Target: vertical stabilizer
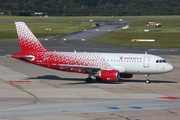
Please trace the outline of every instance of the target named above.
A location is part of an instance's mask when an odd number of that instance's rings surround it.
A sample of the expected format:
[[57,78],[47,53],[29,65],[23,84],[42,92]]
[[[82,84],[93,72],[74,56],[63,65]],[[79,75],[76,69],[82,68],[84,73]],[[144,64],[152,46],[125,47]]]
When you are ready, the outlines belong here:
[[34,35],[28,27],[24,22],[15,22],[17,32],[20,46],[21,47],[21,51],[24,53],[31,51],[38,52],[45,52],[47,51],[42,45],[39,41]]

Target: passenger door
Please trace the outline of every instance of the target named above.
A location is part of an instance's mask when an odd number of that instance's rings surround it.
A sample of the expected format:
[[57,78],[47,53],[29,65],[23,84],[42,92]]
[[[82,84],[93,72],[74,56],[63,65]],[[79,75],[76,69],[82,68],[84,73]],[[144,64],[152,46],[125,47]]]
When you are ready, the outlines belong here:
[[148,68],[149,68],[149,64],[150,58],[149,56],[144,56],[143,65],[143,67]]

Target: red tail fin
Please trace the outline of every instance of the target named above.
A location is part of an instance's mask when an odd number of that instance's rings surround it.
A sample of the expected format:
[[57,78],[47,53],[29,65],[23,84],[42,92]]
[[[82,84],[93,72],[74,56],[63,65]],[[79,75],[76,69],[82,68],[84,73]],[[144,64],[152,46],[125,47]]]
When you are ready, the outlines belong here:
[[39,41],[34,35],[24,22],[15,22],[16,27],[18,36],[19,42],[21,49],[22,53],[25,53],[29,51],[40,52],[44,52],[49,51],[45,49]]

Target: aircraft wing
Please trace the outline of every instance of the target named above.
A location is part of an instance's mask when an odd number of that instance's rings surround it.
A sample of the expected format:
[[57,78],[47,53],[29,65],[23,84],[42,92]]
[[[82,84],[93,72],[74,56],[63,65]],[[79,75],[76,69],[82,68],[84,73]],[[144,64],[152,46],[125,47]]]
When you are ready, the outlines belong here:
[[101,67],[92,66],[88,66],[76,65],[63,64],[59,64],[59,66],[64,67],[69,67],[76,68],[89,69],[101,69]]
[[62,64],[57,64],[60,66],[65,68],[69,68],[69,67],[73,69],[74,67],[74,69],[79,68],[85,70],[89,72],[93,72],[96,71],[96,72],[102,69],[105,70],[109,69],[121,71],[119,72],[125,72],[126,71],[124,67],[118,66],[120,67],[107,67],[109,68],[105,67],[93,66],[88,66],[76,65]]

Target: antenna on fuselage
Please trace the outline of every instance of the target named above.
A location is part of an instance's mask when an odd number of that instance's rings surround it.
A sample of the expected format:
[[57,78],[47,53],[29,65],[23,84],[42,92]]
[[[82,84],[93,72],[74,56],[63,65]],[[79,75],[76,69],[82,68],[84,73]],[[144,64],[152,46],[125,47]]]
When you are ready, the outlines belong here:
[[146,50],[145,53],[146,54],[147,54]]
[[76,53],[76,50],[73,51]]

